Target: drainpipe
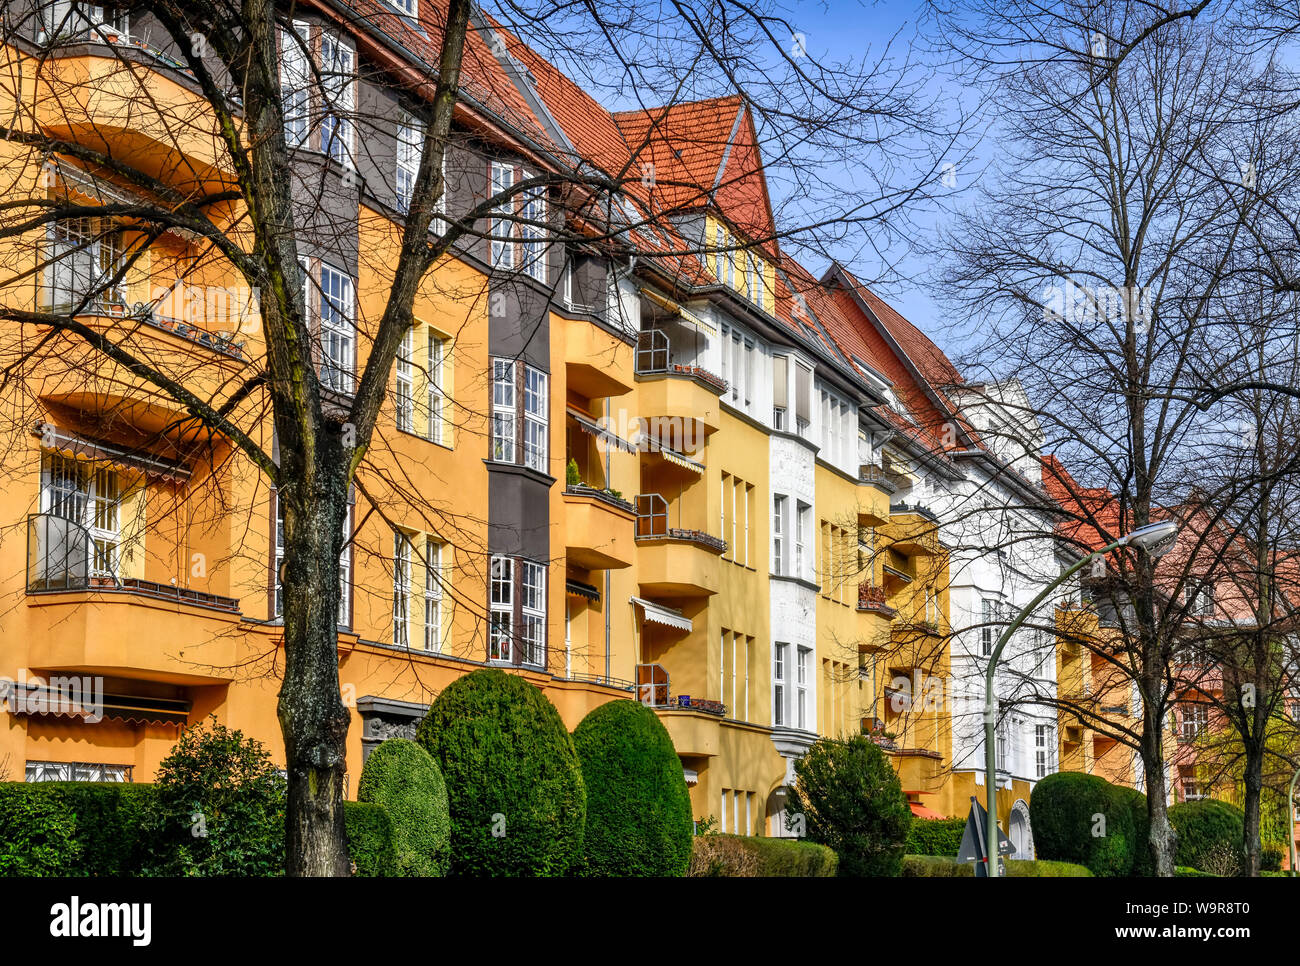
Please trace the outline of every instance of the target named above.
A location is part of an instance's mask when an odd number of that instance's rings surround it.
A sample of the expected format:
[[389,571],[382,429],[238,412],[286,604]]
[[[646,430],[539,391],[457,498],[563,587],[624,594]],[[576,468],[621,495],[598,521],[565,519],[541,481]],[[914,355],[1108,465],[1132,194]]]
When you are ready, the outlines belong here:
[[1288,819],[1288,827],[1291,833],[1289,837],[1290,863],[1289,873],[1292,878],[1297,877],[1297,854],[1295,840],[1296,829],[1295,824],[1295,793],[1297,782],[1300,777],[1300,768],[1298,768],[1290,781],[1287,801],[1289,812]]
[[[607,567],[604,572],[604,639],[605,661],[605,676],[607,683],[611,675],[611,579],[610,572]],[[605,454],[605,475],[608,487],[612,482],[612,476],[611,461],[612,447],[607,444]],[[610,397],[606,397],[604,403],[605,412],[608,416],[610,409]]]

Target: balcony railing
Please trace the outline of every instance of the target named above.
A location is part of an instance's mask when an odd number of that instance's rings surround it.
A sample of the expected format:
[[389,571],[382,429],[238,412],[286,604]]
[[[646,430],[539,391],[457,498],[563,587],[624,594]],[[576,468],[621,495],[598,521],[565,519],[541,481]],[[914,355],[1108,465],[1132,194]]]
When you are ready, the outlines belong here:
[[96,537],[88,527],[55,514],[46,513],[28,515],[27,592],[31,594],[81,591],[118,592],[189,604],[235,613],[239,613],[239,601],[233,598],[137,578],[122,578],[117,571],[118,543]]
[[637,494],[636,501],[637,523],[636,540],[661,539],[677,540],[693,543],[718,553],[725,553],[727,546],[726,541],[700,530],[674,527],[669,527],[668,506],[667,502],[659,493]]
[[667,334],[660,330],[651,329],[638,332],[635,367],[635,372],[640,375],[650,375],[663,374],[688,376],[699,380],[720,394],[729,388],[728,381],[706,369],[673,354]]
[[872,484],[891,493],[896,492],[897,488],[896,484],[882,467],[870,464],[860,464],[859,469],[859,480],[864,483]]
[[594,498],[626,512],[636,512],[636,506],[611,490],[592,487],[581,483],[576,484],[567,484],[565,490],[566,495]]
[[939,517],[931,509],[917,504],[909,505],[905,502],[892,505],[890,509],[891,514],[915,514],[936,524],[940,523]]
[[870,611],[892,616],[897,612],[888,606],[884,589],[869,582],[861,582],[858,587],[858,595],[857,610],[862,611]]

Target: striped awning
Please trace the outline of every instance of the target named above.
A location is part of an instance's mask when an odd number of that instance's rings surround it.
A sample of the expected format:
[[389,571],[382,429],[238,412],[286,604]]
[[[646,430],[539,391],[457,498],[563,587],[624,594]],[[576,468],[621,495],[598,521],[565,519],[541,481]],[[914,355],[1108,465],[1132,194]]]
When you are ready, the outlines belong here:
[[593,601],[600,601],[600,592],[595,586],[579,581],[571,579],[566,579],[566,594],[587,599]]
[[646,620],[689,632],[693,629],[693,624],[690,618],[684,617],[680,611],[637,597],[631,597],[630,602],[642,609],[643,617]]
[[698,784],[698,771],[695,769],[687,768],[683,767],[683,772],[685,783],[688,785],[694,785]]
[[661,456],[669,462],[679,466],[699,475],[704,473],[705,467],[700,463],[676,451],[666,447],[661,446],[658,451]]
[[676,302],[650,290],[643,288],[640,292],[650,301],[709,335],[716,335],[716,328],[703,319],[697,316]]
[[568,408],[567,413],[575,422],[580,430],[594,437],[599,441],[631,453],[638,451],[634,445],[604,428],[594,420],[572,408]]
[[36,688],[10,689],[5,696],[12,713],[16,715],[46,715],[79,718],[93,723],[103,719],[116,719],[127,723],[187,725],[191,703],[185,700],[128,695],[96,694],[89,689],[41,686]]
[[134,451],[101,441],[80,436],[48,423],[36,423],[31,432],[41,440],[42,448],[69,457],[107,463],[117,468],[142,471],[147,475],[177,482],[187,482],[191,475],[190,469],[182,463],[165,459],[140,451]]

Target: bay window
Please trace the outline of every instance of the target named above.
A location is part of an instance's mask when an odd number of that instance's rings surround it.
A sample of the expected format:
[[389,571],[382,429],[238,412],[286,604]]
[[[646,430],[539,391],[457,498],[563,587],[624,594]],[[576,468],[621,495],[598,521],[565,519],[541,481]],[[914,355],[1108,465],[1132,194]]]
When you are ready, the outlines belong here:
[[398,210],[404,213],[409,210],[419,166],[424,135],[422,122],[411,114],[403,112],[398,126],[396,144],[396,163],[395,186],[396,206]]
[[491,459],[497,462],[520,463],[539,472],[547,472],[549,455],[549,379],[546,373],[535,367],[513,360],[493,359],[493,386]]
[[121,270],[124,258],[123,234],[110,219],[90,218],[72,218],[54,221],[46,228],[44,304],[48,308],[77,308],[98,303],[125,304],[125,284],[115,278]]
[[520,211],[520,230],[523,267],[526,274],[540,282],[546,283],[547,278],[545,230],[546,210],[545,189],[539,186],[528,190],[521,196]]
[[354,141],[352,117],[355,111],[355,51],[349,41],[328,31],[322,31],[320,47],[321,57],[320,69],[323,107],[321,125],[321,151],[332,159],[348,167],[352,167]]
[[[494,268],[509,270],[515,267],[514,223],[510,216],[515,202],[511,199],[502,202],[495,209],[502,215],[491,219],[490,263]],[[510,190],[515,183],[515,168],[511,165],[493,161],[490,166],[490,189],[494,197]]]

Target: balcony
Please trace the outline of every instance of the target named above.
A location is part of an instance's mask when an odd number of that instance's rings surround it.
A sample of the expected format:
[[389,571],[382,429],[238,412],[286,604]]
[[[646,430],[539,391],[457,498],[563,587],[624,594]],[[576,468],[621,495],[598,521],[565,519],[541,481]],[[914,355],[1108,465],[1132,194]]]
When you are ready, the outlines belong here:
[[633,348],[615,335],[588,321],[566,320],[565,325],[565,358],[567,385],[570,390],[589,399],[623,395],[634,389]]
[[709,596],[718,592],[720,567],[719,558],[727,549],[726,541],[700,530],[668,526],[669,507],[667,503],[659,493],[637,495],[636,543],[638,551],[638,572],[642,592],[653,597],[692,597]]
[[943,552],[939,542],[939,521],[937,516],[927,508],[898,504],[890,507],[889,526],[890,548],[909,556],[938,556]]
[[635,505],[614,495],[611,491],[571,483],[564,491],[566,548],[568,563],[586,570],[622,569],[632,565],[637,521]]
[[859,584],[857,608],[858,612],[866,612],[877,613],[891,620],[898,612],[886,603],[886,592],[883,588],[864,581]]
[[635,372],[639,386],[638,406],[650,435],[664,445],[689,455],[702,448],[704,438],[720,429],[720,398],[727,388],[727,381],[688,360],[676,358],[671,350],[667,336],[659,330],[648,330],[638,334]]

